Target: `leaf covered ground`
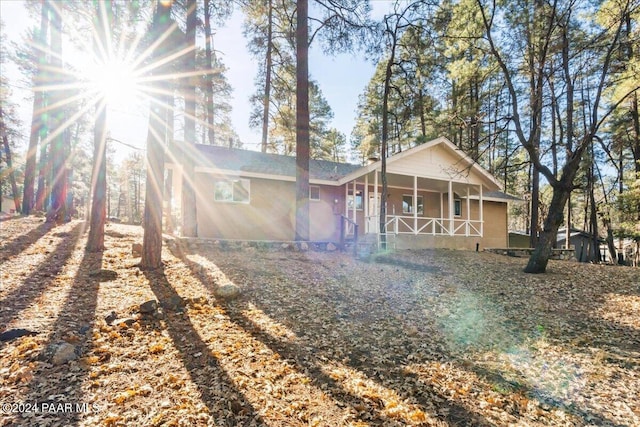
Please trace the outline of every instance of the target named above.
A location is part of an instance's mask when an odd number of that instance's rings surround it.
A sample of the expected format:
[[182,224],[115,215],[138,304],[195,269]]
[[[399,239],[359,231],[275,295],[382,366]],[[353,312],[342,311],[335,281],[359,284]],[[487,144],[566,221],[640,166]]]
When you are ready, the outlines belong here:
[[[440,250],[406,251],[383,254],[364,262],[342,253],[303,252],[259,247],[228,247],[172,253],[165,247],[163,271],[141,271],[131,245],[141,241],[141,228],[109,223],[103,254],[85,253],[86,229],[81,221],[53,227],[36,218],[19,218],[0,222],[0,332],[23,328],[34,333],[0,343],[0,426],[98,426],[340,426],[593,425],[640,426],[640,270],[632,268],[551,261],[547,275],[528,275],[521,272],[526,260],[484,253]],[[55,364],[48,353],[64,342],[73,346],[71,361]],[[233,282],[243,293],[230,301],[215,296],[216,289]],[[143,310],[142,303],[157,300],[159,309]]]

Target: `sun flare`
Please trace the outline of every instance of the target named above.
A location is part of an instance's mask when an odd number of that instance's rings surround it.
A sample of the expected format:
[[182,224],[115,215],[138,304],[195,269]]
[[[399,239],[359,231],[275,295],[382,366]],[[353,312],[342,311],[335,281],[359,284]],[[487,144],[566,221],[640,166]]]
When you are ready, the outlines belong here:
[[138,102],[140,97],[140,88],[137,81],[138,79],[132,65],[124,61],[114,59],[95,67],[89,76],[91,85],[100,98],[104,100],[108,106],[113,107],[124,108],[129,107]]

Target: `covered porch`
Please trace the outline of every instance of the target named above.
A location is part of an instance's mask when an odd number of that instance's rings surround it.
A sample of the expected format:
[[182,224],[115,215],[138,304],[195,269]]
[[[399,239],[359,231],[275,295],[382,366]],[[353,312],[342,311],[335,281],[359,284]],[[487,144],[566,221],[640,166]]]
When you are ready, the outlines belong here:
[[380,229],[380,204],[382,189],[380,170],[375,169],[345,183],[344,188],[346,201],[344,215],[352,226],[347,231],[353,233],[353,223],[357,224],[360,234],[369,235],[406,235],[484,237],[484,218],[483,187],[482,183],[475,183],[453,178],[445,179],[414,174],[387,173],[388,191],[383,233]]

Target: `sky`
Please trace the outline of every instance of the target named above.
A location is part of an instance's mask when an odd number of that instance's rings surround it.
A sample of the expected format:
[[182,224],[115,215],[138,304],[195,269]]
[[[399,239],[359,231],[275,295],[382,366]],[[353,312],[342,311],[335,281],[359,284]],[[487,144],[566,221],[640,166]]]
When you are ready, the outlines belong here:
[[[309,63],[310,77],[316,80],[333,111],[334,117],[330,125],[345,134],[348,140],[355,122],[357,101],[374,72],[375,66],[358,53],[329,56],[324,55],[317,45],[311,47]],[[245,39],[242,34],[242,15],[236,11],[222,28],[217,29],[214,39],[214,47],[228,68],[227,79],[233,88],[232,111],[231,121],[246,149],[259,149],[260,129],[250,129],[248,124],[251,107],[249,99],[255,89],[254,82],[258,64],[247,52]],[[121,107],[109,109],[109,128],[112,138],[137,147],[143,147],[146,139],[148,115],[145,109],[138,106]],[[4,24],[4,30],[8,40],[4,39],[0,43],[18,42],[22,39],[29,25],[35,25],[35,21],[29,19],[22,0],[0,0],[0,17]],[[13,101],[18,103],[20,115],[24,123],[30,123],[32,93],[21,79],[16,69],[9,67],[0,71],[8,77],[14,90]],[[373,1],[374,13],[382,14],[390,2],[384,1]],[[123,158],[132,150],[123,145],[116,146],[116,157]],[[26,137],[23,147],[26,149]]]

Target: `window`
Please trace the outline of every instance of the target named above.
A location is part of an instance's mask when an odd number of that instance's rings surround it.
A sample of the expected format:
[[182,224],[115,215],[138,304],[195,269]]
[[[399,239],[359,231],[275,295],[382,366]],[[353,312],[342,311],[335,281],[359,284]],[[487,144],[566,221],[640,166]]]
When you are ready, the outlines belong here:
[[[414,214],[414,209],[413,196],[409,195],[402,195],[402,210],[404,214]],[[422,196],[417,196],[417,212],[420,216],[424,213],[423,198]]]
[[230,180],[220,180],[215,182],[214,191],[214,200],[220,202],[226,202],[249,203],[250,197],[249,198],[250,181],[245,179],[234,179]]
[[319,201],[320,199],[320,187],[318,186],[310,186],[309,189],[309,199],[315,201]]
[[[356,191],[355,202],[355,206],[356,210],[363,210],[363,198],[362,191]],[[353,210],[354,204],[354,199],[353,194],[351,191],[348,195],[347,202],[347,206],[349,210]]]
[[461,200],[459,199],[454,199],[454,215],[457,216],[461,216],[462,214],[462,207]]

